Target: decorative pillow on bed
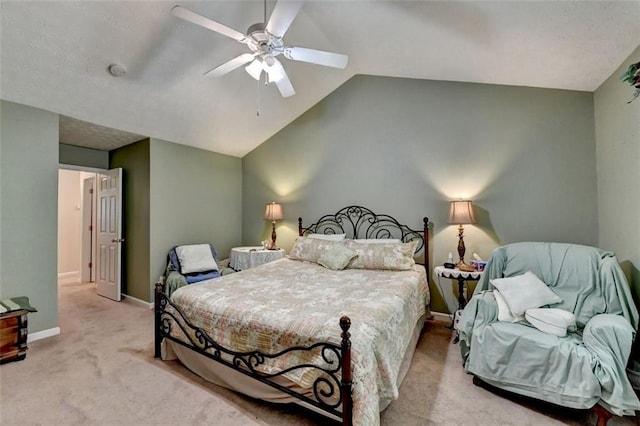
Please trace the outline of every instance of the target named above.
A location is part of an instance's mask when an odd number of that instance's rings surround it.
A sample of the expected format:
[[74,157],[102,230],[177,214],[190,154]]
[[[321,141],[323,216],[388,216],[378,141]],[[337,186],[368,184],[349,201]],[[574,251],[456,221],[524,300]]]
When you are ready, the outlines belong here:
[[414,255],[418,242],[417,240],[406,243],[362,243],[346,240],[345,246],[355,251],[358,256],[349,263],[349,268],[356,269],[371,269],[394,270],[410,270],[415,264]]
[[346,238],[344,233],[342,234],[309,234],[306,236],[307,238],[324,240],[333,241],[342,241]]
[[500,291],[511,312],[516,316],[521,316],[528,308],[538,308],[542,306],[554,304],[562,302],[562,299],[558,296],[542,281],[534,274],[530,271],[521,275],[505,278],[494,279],[490,280],[491,284]]
[[336,245],[343,245],[343,242],[339,241],[333,241],[321,239],[302,237],[298,237],[295,242],[289,254],[290,259],[307,261],[317,263],[322,255]]
[[209,244],[197,244],[193,245],[185,245],[176,247],[176,251],[180,264],[182,274],[186,274],[216,270],[218,269]]
[[334,270],[341,270],[345,269],[351,260],[358,256],[355,251],[348,248],[343,244],[334,244],[329,246],[319,258],[318,263],[326,268]]

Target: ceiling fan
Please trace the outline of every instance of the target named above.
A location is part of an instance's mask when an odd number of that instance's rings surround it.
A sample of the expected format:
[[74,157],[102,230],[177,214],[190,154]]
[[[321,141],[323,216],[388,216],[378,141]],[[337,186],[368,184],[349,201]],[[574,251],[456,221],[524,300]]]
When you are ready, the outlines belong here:
[[264,0],[264,22],[251,25],[245,34],[196,13],[179,5],[173,7],[171,12],[175,16],[233,39],[248,46],[252,53],[245,53],[204,73],[216,77],[220,77],[246,64],[245,70],[256,80],[260,80],[264,71],[267,83],[275,83],[283,97],[288,97],[294,95],[295,91],[282,64],[276,57],[281,54],[288,59],[342,69],[346,67],[348,60],[347,55],[300,47],[290,46],[285,45],[283,37],[303,5],[303,1],[278,1],[268,21],[266,19],[266,0]]

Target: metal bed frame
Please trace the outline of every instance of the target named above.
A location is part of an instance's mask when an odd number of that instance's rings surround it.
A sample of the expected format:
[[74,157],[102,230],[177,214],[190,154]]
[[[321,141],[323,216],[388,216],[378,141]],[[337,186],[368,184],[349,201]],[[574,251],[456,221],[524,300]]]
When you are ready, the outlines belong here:
[[[161,354],[161,341],[166,339],[177,343],[258,381],[294,397],[331,417],[340,418],[343,425],[351,425],[353,408],[352,387],[350,318],[346,316],[340,317],[339,324],[342,331],[340,345],[329,342],[318,342],[306,347],[296,346],[271,354],[262,352],[258,350],[239,352],[226,348],[215,341],[202,329],[190,323],[178,307],[173,304],[165,294],[163,280],[155,283],[155,346],[154,355],[157,359]],[[404,242],[415,240],[420,241],[415,253],[424,252],[424,264],[427,275],[429,270],[429,249],[428,218],[423,218],[423,231],[417,231],[401,224],[391,216],[383,214],[379,215],[362,206],[348,206],[331,215],[326,215],[308,227],[303,227],[302,218],[298,218],[298,230],[300,236],[316,233],[329,234],[346,234],[348,238],[396,238]],[[294,351],[314,351],[320,354],[326,366],[311,364],[293,365],[275,374],[264,373],[258,369],[268,359],[275,359]],[[294,391],[274,381],[285,373],[302,368],[318,369],[321,373],[313,384],[313,398]],[[177,338],[171,335],[172,325],[176,326],[188,342]],[[170,305],[173,310],[166,310]]]

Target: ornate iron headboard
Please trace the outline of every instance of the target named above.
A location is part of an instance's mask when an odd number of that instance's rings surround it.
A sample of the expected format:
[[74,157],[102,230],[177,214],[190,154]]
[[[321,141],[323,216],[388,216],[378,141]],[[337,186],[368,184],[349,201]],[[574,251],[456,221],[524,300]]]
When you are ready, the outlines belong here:
[[376,214],[369,209],[361,206],[348,206],[331,215],[324,215],[318,221],[307,227],[302,226],[302,217],[298,218],[298,230],[300,237],[310,233],[331,234],[346,234],[346,238],[377,239],[398,239],[405,243],[415,240],[419,241],[415,254],[416,256],[424,251],[424,262],[428,275],[429,261],[429,250],[428,217],[423,217],[423,231],[414,230],[405,225],[401,224],[394,218],[385,214]]

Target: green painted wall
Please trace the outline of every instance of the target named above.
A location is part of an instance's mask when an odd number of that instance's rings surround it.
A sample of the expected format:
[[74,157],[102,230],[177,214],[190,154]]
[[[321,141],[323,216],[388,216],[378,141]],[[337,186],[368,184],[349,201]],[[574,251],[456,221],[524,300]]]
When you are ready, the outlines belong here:
[[0,101],[0,298],[27,296],[39,312],[29,315],[29,333],[50,329],[58,326],[57,290],[57,237],[58,127],[59,117],[54,113],[6,101]]
[[108,169],[109,165],[109,152],[105,151],[70,145],[60,143],[59,146],[59,164],[97,168],[98,169]]
[[172,246],[183,244],[213,242],[222,257],[227,257],[232,246],[240,245],[242,233],[241,224],[242,176],[240,159],[200,149],[152,138],[132,144],[111,152],[110,168],[122,167],[124,172],[124,234],[123,293],[148,302],[153,301],[153,284],[164,271],[167,253]]
[[148,139],[114,150],[110,152],[110,168],[123,168],[123,237],[126,241],[123,245],[122,264],[122,286],[121,291],[125,294],[141,300],[150,301],[149,286],[150,276],[149,272],[150,258],[149,254],[150,240],[150,200],[149,196],[151,183],[150,170],[150,141]]
[[[420,230],[423,216],[428,216],[433,223],[432,264],[442,264],[449,252],[456,253],[456,227],[447,224],[448,201],[462,197],[473,199],[479,224],[464,228],[468,259],[475,251],[486,259],[495,246],[518,241],[563,241],[594,245],[598,244],[598,219],[593,101],[593,93],[532,88],[366,76],[356,76],[260,146],[243,158],[243,244],[254,244],[268,238],[270,227],[262,218],[265,202],[282,202],[286,218],[277,228],[279,245],[288,250],[297,234],[296,221],[298,216],[311,220],[350,204],[359,204],[391,215]],[[447,312],[431,279],[434,311]]]
[[151,173],[150,202],[150,263],[151,285],[165,271],[167,251],[174,245],[197,243],[214,243],[221,259],[228,257],[231,247],[239,245],[242,239],[242,159],[152,138],[150,155]]
[[624,74],[630,64],[640,62],[640,45],[628,58],[594,94],[598,180],[599,216],[599,243],[601,247],[615,252],[630,282],[637,304],[640,299],[640,97],[630,103],[634,90],[630,85],[621,81],[620,76]]

